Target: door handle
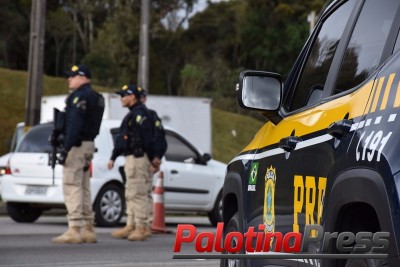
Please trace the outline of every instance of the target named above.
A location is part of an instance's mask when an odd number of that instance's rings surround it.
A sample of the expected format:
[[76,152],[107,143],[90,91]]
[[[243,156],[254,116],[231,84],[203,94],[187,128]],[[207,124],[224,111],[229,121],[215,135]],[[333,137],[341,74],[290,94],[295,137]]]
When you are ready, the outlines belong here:
[[39,155],[38,164],[41,165],[45,165],[45,157],[41,155],[40,157]]
[[298,143],[302,141],[303,140],[299,137],[295,136],[290,136],[285,138],[284,138],[280,140],[279,145],[279,147],[283,149],[288,152],[289,152],[295,149],[297,144]]
[[353,122],[352,120],[344,119],[333,123],[328,127],[327,132],[327,133],[336,138],[339,139],[343,138],[343,137],[349,133]]
[[178,171],[176,170],[171,170],[171,174],[178,174]]

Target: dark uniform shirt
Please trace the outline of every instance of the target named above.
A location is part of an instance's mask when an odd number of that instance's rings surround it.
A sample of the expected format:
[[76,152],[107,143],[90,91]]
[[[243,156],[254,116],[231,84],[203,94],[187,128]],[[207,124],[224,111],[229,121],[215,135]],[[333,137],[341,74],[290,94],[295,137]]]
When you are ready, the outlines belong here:
[[115,161],[118,156],[122,154],[127,155],[133,155],[136,157],[142,157],[145,152],[151,161],[154,157],[152,148],[153,132],[154,132],[152,119],[149,114],[147,109],[140,101],[133,106],[129,108],[130,110],[128,114],[124,118],[119,129],[119,133],[117,136],[114,148],[112,153],[111,160]]
[[158,115],[157,112],[151,109],[148,109],[150,115],[154,123],[154,128],[153,147],[153,151],[154,157],[161,159],[164,155],[167,149],[167,143],[165,137],[165,131],[162,124],[161,120]]
[[94,115],[97,98],[96,94],[91,88],[90,84],[84,84],[79,88],[71,93],[66,100],[66,106],[65,110],[66,114],[66,120],[64,145],[64,149],[68,151],[74,146],[80,146],[82,141],[93,141],[97,134],[97,133],[93,128],[95,113]]

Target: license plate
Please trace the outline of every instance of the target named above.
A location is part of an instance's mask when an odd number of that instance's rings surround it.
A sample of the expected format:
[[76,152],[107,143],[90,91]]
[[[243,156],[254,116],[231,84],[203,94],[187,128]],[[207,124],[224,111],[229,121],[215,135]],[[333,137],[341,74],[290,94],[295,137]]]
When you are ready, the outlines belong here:
[[25,195],[31,195],[42,196],[46,195],[47,191],[47,187],[45,186],[27,186],[25,190]]

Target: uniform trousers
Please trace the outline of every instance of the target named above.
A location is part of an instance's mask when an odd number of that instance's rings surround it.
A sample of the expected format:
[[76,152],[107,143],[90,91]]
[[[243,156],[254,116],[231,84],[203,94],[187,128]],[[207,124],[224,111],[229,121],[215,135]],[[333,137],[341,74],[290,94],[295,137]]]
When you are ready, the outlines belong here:
[[141,157],[135,157],[131,155],[126,156],[125,161],[125,168],[126,180],[125,191],[126,205],[127,221],[127,225],[133,225],[148,226],[148,193],[149,183],[153,184],[152,183],[152,178],[150,175],[150,162],[146,154]]
[[73,146],[68,153],[63,170],[63,187],[64,199],[68,214],[68,227],[79,227],[83,224],[93,224],[94,218],[92,207],[90,185],[90,181],[89,166],[94,154],[94,142],[90,141],[83,141],[80,147]]

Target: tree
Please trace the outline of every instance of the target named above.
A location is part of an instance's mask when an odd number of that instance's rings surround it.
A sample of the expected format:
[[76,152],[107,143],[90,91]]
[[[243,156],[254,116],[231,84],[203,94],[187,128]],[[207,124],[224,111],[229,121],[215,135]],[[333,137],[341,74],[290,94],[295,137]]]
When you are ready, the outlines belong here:
[[129,3],[116,7],[106,21],[101,29],[99,29],[97,37],[90,52],[87,53],[83,61],[92,67],[94,75],[101,83],[110,86],[120,86],[124,83],[135,82],[138,63],[139,35],[140,20],[138,6],[133,6]]
[[[253,69],[275,71],[287,75],[308,35],[307,15],[312,10],[318,11],[322,6],[322,0],[232,0],[215,3],[209,1],[206,10],[192,15],[194,5],[199,0],[151,0],[150,45],[150,74],[149,85],[152,93],[175,95],[180,93],[210,97],[214,99],[213,103],[229,110],[236,110],[234,88],[239,72],[244,69]],[[47,2],[45,74],[60,75],[62,70],[75,63],[85,63],[91,67],[95,82],[114,87],[129,82],[136,83],[138,63],[140,8],[141,0],[63,0]],[[26,70],[29,46],[30,1],[26,0],[4,1],[0,0],[0,65],[10,68]]]
[[287,75],[301,48],[308,35],[308,29],[307,16],[311,8],[315,8],[322,1],[318,0],[309,0],[301,2],[290,0],[272,0],[268,1],[254,0],[246,0],[246,16],[242,32],[244,59],[244,64],[246,68],[253,68],[263,70],[269,70],[281,73]]
[[68,16],[65,11],[60,8],[56,9],[58,10],[48,12],[46,19],[46,29],[47,37],[53,39],[55,48],[55,65],[54,63],[55,68],[54,73],[56,76],[60,75],[60,55],[65,44],[67,40],[71,39],[74,30],[72,22]]
[[183,31],[178,29],[175,31],[165,29],[159,31],[158,34],[151,35],[150,68],[150,76],[149,85],[151,88],[152,93],[172,95],[176,95],[179,84],[179,79],[180,71],[183,66],[183,59],[182,48],[185,44],[181,43],[180,36]]
[[201,91],[203,95],[214,96],[225,96],[227,92],[231,92],[235,79],[237,69],[240,69],[241,55],[240,25],[243,17],[244,6],[242,1],[230,1],[211,4],[207,9],[191,18],[189,22],[189,28],[182,36],[181,42],[186,44],[182,47],[186,64],[191,64],[203,70],[205,74],[206,80]]
[[2,62],[2,66],[13,69],[27,69],[28,63],[29,44],[30,24],[30,16],[31,2],[26,0],[16,0],[14,1],[0,0],[0,50],[0,62]]
[[153,7],[150,37],[150,45],[151,49],[150,58],[150,80],[149,82],[152,92],[172,95],[177,94],[179,83],[180,71],[184,66],[182,50],[185,45],[181,40],[182,35],[185,31],[184,24],[189,20],[189,14],[193,11],[193,6],[198,0],[153,0]]
[[186,64],[182,70],[181,71],[181,85],[179,93],[183,96],[198,96],[201,89],[204,85],[205,81],[205,71],[198,67],[194,65],[190,64]]

